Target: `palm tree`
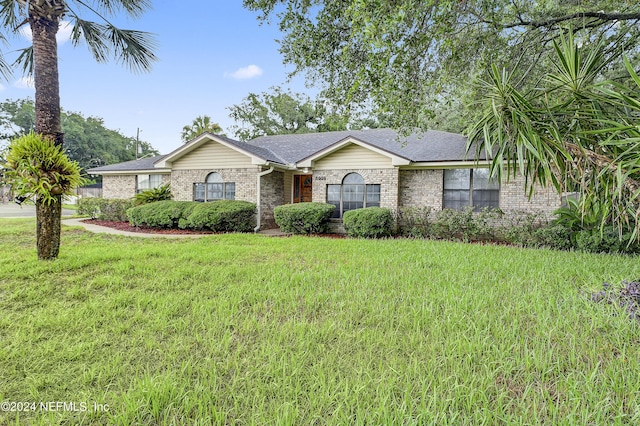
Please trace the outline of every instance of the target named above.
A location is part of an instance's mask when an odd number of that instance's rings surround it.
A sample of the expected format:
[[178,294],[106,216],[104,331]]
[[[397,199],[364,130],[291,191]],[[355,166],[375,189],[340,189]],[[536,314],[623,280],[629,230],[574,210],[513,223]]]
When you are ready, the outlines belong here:
[[[155,42],[151,34],[133,30],[124,30],[116,27],[107,19],[121,13],[136,18],[151,6],[149,0],[1,0],[0,14],[4,33],[0,34],[0,38],[6,40],[5,34],[16,33],[25,25],[29,25],[32,33],[33,46],[23,49],[15,65],[20,65],[27,74],[33,75],[35,88],[35,132],[57,145],[63,145],[63,134],[61,130],[58,63],[56,35],[63,17],[72,22],[72,41],[75,46],[84,41],[97,62],[106,62],[111,56],[135,71],[148,71],[152,63],[157,59],[154,54]],[[39,259],[55,259],[59,254],[60,234],[61,196],[56,202],[48,203],[36,198],[37,222],[37,247]],[[11,74],[10,66],[0,54],[0,71],[6,78]],[[98,23],[82,19],[81,15],[88,12],[96,15],[102,22]]]
[[637,125],[640,114],[640,79],[629,62],[624,59],[629,77],[626,85],[602,79],[602,71],[610,61],[601,44],[578,46],[570,33],[554,43],[556,59],[554,66],[540,86],[530,92],[520,92],[510,73],[493,68],[489,80],[483,83],[485,95],[484,103],[485,115],[469,130],[469,147],[475,144],[477,148],[493,155],[492,172],[497,177],[506,172],[507,178],[521,172],[525,177],[528,190],[532,192],[535,184],[552,185],[560,192],[578,192],[580,196],[579,207],[583,216],[589,211],[602,211],[602,225],[613,224],[621,231],[629,228],[638,238],[640,227],[640,130]]
[[224,136],[223,130],[219,124],[213,122],[210,116],[205,115],[196,117],[190,125],[183,126],[182,135],[181,135],[183,142],[187,142],[205,132],[208,132]]

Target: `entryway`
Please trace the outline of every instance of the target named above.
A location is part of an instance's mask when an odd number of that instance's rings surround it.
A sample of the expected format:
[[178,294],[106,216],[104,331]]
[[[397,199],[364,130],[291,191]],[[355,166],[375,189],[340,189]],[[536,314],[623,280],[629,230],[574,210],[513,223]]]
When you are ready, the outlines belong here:
[[312,187],[313,175],[309,174],[310,175],[294,175],[294,196],[293,203],[308,202],[312,202]]

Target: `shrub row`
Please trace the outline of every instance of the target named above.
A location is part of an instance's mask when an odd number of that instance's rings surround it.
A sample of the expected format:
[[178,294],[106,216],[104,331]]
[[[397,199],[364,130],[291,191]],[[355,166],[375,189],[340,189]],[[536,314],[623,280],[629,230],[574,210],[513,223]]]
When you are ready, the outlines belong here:
[[256,205],[247,201],[223,200],[207,203],[183,201],[172,201],[168,200],[150,203],[131,208],[127,211],[129,222],[135,226],[143,226],[161,228],[174,228],[200,230],[210,230],[216,232],[251,232],[255,226]]
[[575,214],[570,221],[566,209],[558,210],[555,220],[549,221],[542,213],[512,212],[507,216],[502,211],[494,209],[486,209],[474,214],[471,209],[460,211],[447,209],[438,211],[425,207],[401,209],[396,214],[399,234],[407,236],[425,238],[470,241],[498,241],[525,247],[548,248],[563,250],[574,250],[590,252],[640,253],[640,246],[636,240],[632,240],[631,231],[623,230],[621,238],[617,229],[605,226],[602,230],[596,221],[588,225],[583,221],[575,220]]
[[274,212],[274,218],[277,224],[283,232],[288,232],[296,234],[308,234],[327,233],[330,219],[335,209],[335,205],[324,203],[306,202],[304,203],[288,204],[275,207]]
[[80,198],[78,201],[78,205],[77,214],[84,215],[91,217],[93,219],[112,221],[124,222],[128,220],[126,211],[133,206],[133,201],[130,199],[114,199],[92,198]]

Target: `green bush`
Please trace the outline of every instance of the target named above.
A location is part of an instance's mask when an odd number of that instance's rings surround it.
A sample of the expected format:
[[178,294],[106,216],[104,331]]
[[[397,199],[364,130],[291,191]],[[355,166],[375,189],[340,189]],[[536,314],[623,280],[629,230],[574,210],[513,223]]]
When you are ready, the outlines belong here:
[[144,226],[156,228],[177,228],[180,220],[194,208],[196,204],[195,202],[165,200],[167,201],[159,201],[130,208],[127,212],[128,218],[130,223],[135,226]]
[[589,230],[583,230],[579,231],[574,234],[576,250],[597,253],[623,253],[632,254],[640,252],[640,247],[636,239],[634,239],[631,232],[626,232],[620,235],[615,227],[609,226],[601,230],[597,228]]
[[549,225],[547,220],[542,213],[537,212],[513,211],[508,214],[508,221],[500,228],[499,232],[501,240],[515,245],[526,247],[533,247],[537,246],[536,240],[534,234],[540,229]]
[[[611,214],[607,208],[596,202],[582,208],[578,199],[568,199],[566,206],[555,211],[556,217],[553,223],[569,229],[570,240],[573,247],[581,251],[591,252],[626,253],[630,254],[640,252],[640,246],[637,240],[633,235],[630,228],[619,230],[611,225]],[[603,222],[608,224],[602,226]]]
[[79,215],[85,215],[94,219],[110,221],[123,222],[128,221],[127,210],[133,206],[132,200],[122,199],[86,198],[82,198],[78,200],[78,207],[77,211]]
[[555,224],[548,224],[538,228],[533,232],[532,239],[532,244],[527,244],[527,246],[552,248],[552,249],[563,250],[569,250],[573,247],[570,238],[571,231],[563,225]]
[[184,221],[180,222],[181,226],[198,230],[207,229],[217,232],[249,232],[253,230],[255,226],[256,205],[252,203],[244,201],[226,200],[204,203],[199,203],[194,207],[189,215]]
[[345,212],[343,219],[344,228],[348,236],[358,238],[379,238],[391,236],[393,234],[394,222],[392,211],[390,209],[377,207],[369,207]]
[[398,209],[396,216],[398,226],[398,230],[401,235],[412,237],[423,238],[429,237],[431,234],[431,227],[433,223],[433,209],[430,207],[406,207]]
[[324,203],[307,202],[305,203],[300,203],[283,205],[275,207],[274,212],[274,216],[276,223],[283,232],[288,232],[298,234],[326,233],[328,230],[329,221],[335,209],[335,205]]
[[488,208],[484,208],[479,212],[474,212],[472,207],[468,207],[463,210],[444,209],[436,213],[435,220],[431,227],[431,236],[440,239],[469,241],[476,240],[491,240],[495,238],[495,234],[497,223],[503,216],[503,212],[498,209]]
[[134,205],[138,206],[139,205],[160,201],[171,200],[172,196],[168,183],[159,187],[143,191],[135,195],[133,201]]

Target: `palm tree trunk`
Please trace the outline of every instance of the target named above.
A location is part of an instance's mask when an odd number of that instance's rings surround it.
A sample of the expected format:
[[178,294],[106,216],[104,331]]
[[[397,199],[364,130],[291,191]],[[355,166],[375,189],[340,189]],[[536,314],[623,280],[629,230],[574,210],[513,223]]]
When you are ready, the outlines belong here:
[[48,204],[39,198],[36,201],[36,210],[37,220],[36,227],[37,247],[38,259],[43,260],[50,260],[58,257],[60,245],[61,227],[61,196],[56,196],[57,201]]
[[56,35],[59,27],[59,18],[55,16],[48,18],[35,16],[30,13],[29,20],[33,36],[34,73],[35,95],[35,112],[36,118],[35,131],[59,145],[63,144],[63,135],[61,126],[58,63]]
[[[29,10],[29,23],[32,31],[33,39],[35,99],[35,131],[59,146],[63,145],[63,135],[61,128],[58,63],[56,34],[59,26],[59,16],[54,14],[47,16],[38,15]],[[61,220],[61,197],[56,195],[56,201],[47,205],[41,199],[36,199],[36,227],[38,259],[54,259],[58,256],[60,244]]]

